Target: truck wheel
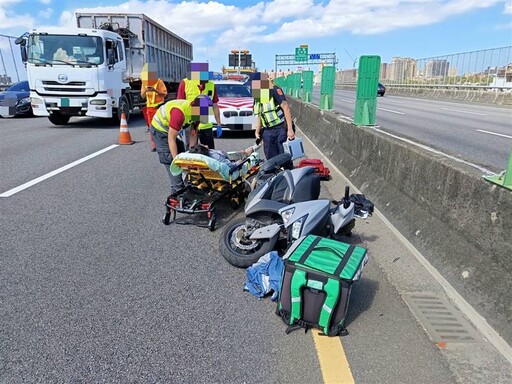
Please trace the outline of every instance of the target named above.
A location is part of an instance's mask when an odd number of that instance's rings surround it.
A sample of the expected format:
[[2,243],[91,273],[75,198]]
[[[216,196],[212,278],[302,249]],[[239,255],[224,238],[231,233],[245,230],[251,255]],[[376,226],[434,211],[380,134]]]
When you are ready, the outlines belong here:
[[124,113],[126,118],[126,122],[128,123],[129,122],[130,114],[130,105],[128,97],[124,95],[120,98],[119,105],[117,111],[117,119],[120,123],[122,113]]
[[61,113],[55,112],[51,114],[50,115],[48,118],[52,124],[53,123],[55,125],[64,125],[68,123],[70,119],[70,116],[62,115]]

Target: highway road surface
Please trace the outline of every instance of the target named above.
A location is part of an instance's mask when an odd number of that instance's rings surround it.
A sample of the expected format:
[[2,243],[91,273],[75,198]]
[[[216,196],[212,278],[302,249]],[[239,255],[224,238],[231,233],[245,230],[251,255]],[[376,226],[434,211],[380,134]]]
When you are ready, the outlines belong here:
[[[45,118],[0,119],[0,383],[44,382],[95,383],[159,382],[164,383],[309,383],[337,382],[352,383],[487,383],[510,382],[512,371],[510,363],[479,332],[446,297],[443,288],[418,261],[408,244],[379,214],[358,222],[349,242],[369,248],[370,260],[361,279],[354,287],[348,318],[348,336],[332,338],[298,331],[285,335],[286,326],[274,313],[276,305],[267,298],[261,301],[242,290],[246,271],[230,266],[217,251],[220,230],[161,223],[169,187],[166,172],[150,149],[143,119],[134,115],[129,125],[134,146],[117,146],[119,128],[99,119],[73,118],[68,126],[54,126]],[[410,300],[423,295],[446,301],[447,309],[457,314],[457,324],[472,338],[463,342],[447,342],[432,334],[414,310]],[[216,143],[223,150],[243,149],[253,143],[253,137],[226,133]],[[346,181],[333,167],[333,179],[322,183],[322,197],[339,198]],[[221,203],[219,207],[219,228],[243,213]],[[309,156],[318,156],[305,137]]]
[[[509,158],[512,152],[512,108],[489,105],[398,96],[388,94],[377,98],[376,129],[422,144],[495,173],[503,171],[507,166]],[[355,91],[343,90],[336,90],[334,98],[334,111],[350,118],[354,117],[355,101]],[[315,88],[313,95],[313,103],[319,105],[319,88]]]

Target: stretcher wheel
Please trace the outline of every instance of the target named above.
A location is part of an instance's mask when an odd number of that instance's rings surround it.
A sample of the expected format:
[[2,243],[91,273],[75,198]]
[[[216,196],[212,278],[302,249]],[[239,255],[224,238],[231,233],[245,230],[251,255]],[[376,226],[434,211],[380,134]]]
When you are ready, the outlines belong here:
[[216,218],[215,215],[212,215],[212,216],[208,223],[208,228],[210,231],[214,231],[215,229],[216,222]]

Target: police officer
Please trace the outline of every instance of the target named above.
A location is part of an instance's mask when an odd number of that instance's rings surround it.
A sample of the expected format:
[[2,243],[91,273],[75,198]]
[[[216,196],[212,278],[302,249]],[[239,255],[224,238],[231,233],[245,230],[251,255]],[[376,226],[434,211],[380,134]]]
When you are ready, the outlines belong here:
[[258,116],[255,125],[255,135],[257,140],[263,139],[264,152],[267,160],[279,154],[284,153],[283,143],[288,139],[292,141],[295,137],[290,109],[282,89],[272,84],[268,78],[262,74],[261,80],[252,80],[252,92],[255,100],[254,109],[254,114]]
[[[169,176],[171,187],[171,193],[175,193],[184,187],[183,181],[181,176],[173,176],[170,170],[170,166],[174,157],[180,153],[185,151],[185,146],[179,135],[180,130],[190,124],[195,131],[200,119],[192,115],[192,106],[199,101],[193,100],[192,103],[188,100],[171,100],[158,109],[152,121],[150,131],[154,141],[159,158],[160,163],[164,165]],[[194,142],[190,144],[196,145],[196,135],[191,135]],[[191,120],[198,120],[193,122]]]

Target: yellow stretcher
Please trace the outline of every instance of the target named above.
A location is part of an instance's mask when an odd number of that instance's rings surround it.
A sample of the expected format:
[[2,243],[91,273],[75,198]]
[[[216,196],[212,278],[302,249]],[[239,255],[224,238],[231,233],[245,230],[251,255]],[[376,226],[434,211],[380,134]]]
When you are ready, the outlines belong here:
[[[199,154],[192,154],[187,152],[177,155],[171,166],[171,172],[175,175],[183,174],[185,187],[179,191],[168,196],[165,204],[166,210],[162,221],[166,226],[173,222],[179,224],[191,224],[190,221],[176,220],[177,212],[190,215],[197,214],[205,214],[207,218],[207,223],[201,221],[194,223],[201,227],[206,227],[213,231],[216,225],[215,204],[222,199],[229,199],[232,209],[238,209],[252,188],[249,179],[256,175],[259,169],[261,162],[258,152],[254,152],[246,158],[230,165],[225,164],[210,157]],[[227,155],[235,160],[237,153],[232,152]]]

